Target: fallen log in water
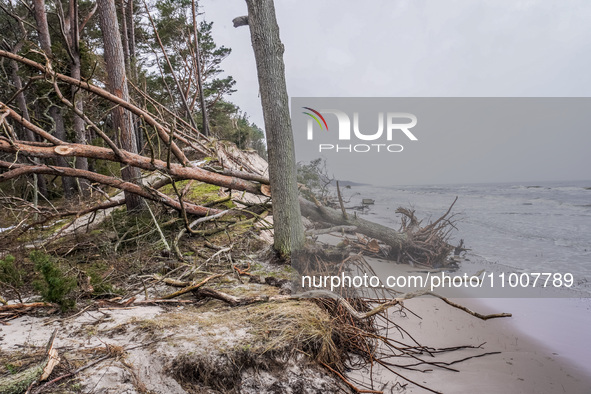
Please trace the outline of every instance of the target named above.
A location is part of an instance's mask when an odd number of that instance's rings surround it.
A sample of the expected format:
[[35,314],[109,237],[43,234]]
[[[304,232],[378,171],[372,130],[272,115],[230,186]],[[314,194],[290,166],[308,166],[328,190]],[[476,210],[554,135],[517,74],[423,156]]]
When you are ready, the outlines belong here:
[[313,221],[322,222],[326,222],[337,225],[356,226],[358,232],[362,233],[370,237],[378,239],[390,246],[399,249],[407,239],[406,234],[398,232],[390,228],[361,218],[354,216],[348,215],[348,219],[343,216],[342,212],[325,206],[320,206],[300,197],[300,207],[302,215]]
[[388,257],[400,262],[435,267],[447,265],[447,258],[453,248],[447,241],[450,230],[454,228],[450,213],[455,201],[451,205],[445,214],[435,221],[421,227],[421,222],[414,215],[414,211],[402,208],[397,209],[397,213],[403,215],[401,232],[354,215],[345,215],[340,211],[304,199],[300,197],[300,207],[302,215],[313,221],[324,222],[339,226],[355,226],[358,232],[381,241],[390,247]]

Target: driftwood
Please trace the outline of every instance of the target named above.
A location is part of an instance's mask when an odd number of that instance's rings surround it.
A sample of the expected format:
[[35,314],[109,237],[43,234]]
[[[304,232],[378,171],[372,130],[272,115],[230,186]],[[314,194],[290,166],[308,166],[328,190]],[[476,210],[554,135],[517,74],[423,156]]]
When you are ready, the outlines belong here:
[[43,308],[54,308],[58,307],[54,304],[43,302],[35,302],[33,303],[26,303],[8,304],[0,306],[0,324],[5,325],[9,325],[7,321],[18,317],[34,309]]
[[225,273],[224,273],[212,275],[199,282],[199,283],[192,284],[180,290],[170,294],[164,296],[162,299],[171,299],[187,293],[193,291],[195,291],[212,279],[218,278],[225,275]]

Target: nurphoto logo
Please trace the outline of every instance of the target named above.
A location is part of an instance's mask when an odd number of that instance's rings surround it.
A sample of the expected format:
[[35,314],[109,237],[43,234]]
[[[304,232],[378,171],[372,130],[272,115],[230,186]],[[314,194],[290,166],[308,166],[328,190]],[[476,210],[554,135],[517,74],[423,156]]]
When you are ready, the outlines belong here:
[[395,153],[404,151],[403,145],[390,142],[402,135],[406,136],[410,141],[418,141],[417,137],[409,130],[417,125],[417,118],[414,114],[398,112],[387,112],[385,116],[383,111],[377,114],[378,126],[376,131],[360,130],[360,117],[358,112],[352,112],[353,119],[352,126],[350,116],[343,111],[335,109],[326,109],[316,110],[309,107],[301,107],[307,111],[301,113],[308,115],[307,126],[307,140],[314,141],[314,127],[329,132],[328,123],[323,115],[335,115],[338,123],[338,142],[345,141],[376,141],[372,143],[348,144],[338,143],[334,144],[322,143],[318,144],[318,152],[328,151],[356,153],[377,152],[390,152]]

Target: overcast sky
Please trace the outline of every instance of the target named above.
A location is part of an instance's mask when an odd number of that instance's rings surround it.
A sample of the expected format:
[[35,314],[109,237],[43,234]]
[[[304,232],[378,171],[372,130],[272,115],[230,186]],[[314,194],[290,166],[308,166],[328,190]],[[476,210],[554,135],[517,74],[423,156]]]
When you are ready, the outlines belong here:
[[[344,0],[276,0],[275,4],[281,37],[285,47],[286,79],[291,97],[590,97],[591,90],[591,0],[389,0],[364,2]],[[583,127],[569,133],[569,138],[560,139],[556,150],[548,149],[548,139],[522,138],[523,146],[511,146],[513,154],[523,151],[523,161],[547,162],[548,166],[521,166],[530,169],[517,173],[506,165],[500,165],[502,151],[483,157],[467,155],[465,168],[471,169],[465,176],[457,172],[457,163],[451,163],[447,172],[445,162],[439,163],[437,180],[430,176],[413,178],[415,183],[443,183],[590,179],[591,157],[581,146],[591,147],[591,129]],[[232,48],[232,53],[221,66],[237,80],[237,92],[229,98],[248,113],[252,121],[264,128],[253,52],[247,27],[233,28],[231,19],[247,13],[245,0],[200,0],[202,18],[214,22],[213,32],[216,42]],[[417,174],[429,172],[419,168]],[[473,174],[484,174],[476,180]],[[548,157],[548,152],[560,152]],[[542,153],[547,160],[540,160]]]

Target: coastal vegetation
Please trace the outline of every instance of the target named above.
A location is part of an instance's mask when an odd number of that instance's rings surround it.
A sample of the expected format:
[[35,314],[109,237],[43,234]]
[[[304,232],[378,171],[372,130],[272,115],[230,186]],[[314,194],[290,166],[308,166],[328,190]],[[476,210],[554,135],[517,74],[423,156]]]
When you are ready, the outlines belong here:
[[[214,42],[212,21],[202,21],[195,1],[169,0],[150,3],[132,1],[0,1],[0,28],[6,33],[0,51],[0,304],[0,325],[14,328],[11,338],[22,339],[21,347],[0,350],[0,393],[78,392],[124,386],[131,392],[268,392],[311,387],[320,392],[383,392],[370,383],[355,380],[346,374],[354,368],[370,375],[376,362],[408,383],[436,392],[425,384],[403,377],[403,368],[450,368],[453,363],[486,354],[478,343],[439,349],[416,342],[391,316],[408,312],[403,302],[427,292],[385,293],[378,298],[351,293],[330,294],[324,290],[304,295],[294,292],[293,282],[303,271],[328,275],[343,269],[372,270],[366,258],[379,257],[427,268],[447,266],[453,246],[447,242],[454,222],[452,206],[439,218],[424,224],[411,209],[397,208],[403,223],[397,231],[346,212],[338,184],[333,208],[320,161],[301,167],[298,182],[287,102],[281,44],[272,0],[248,0],[248,24],[255,53],[267,138],[230,99],[236,82],[221,69],[231,50]],[[430,361],[431,356],[467,348],[478,352],[446,364]],[[338,245],[320,246],[314,241],[323,233],[353,233]],[[393,331],[408,334],[398,341],[388,335]],[[32,333],[30,342],[22,335],[25,330]]]

